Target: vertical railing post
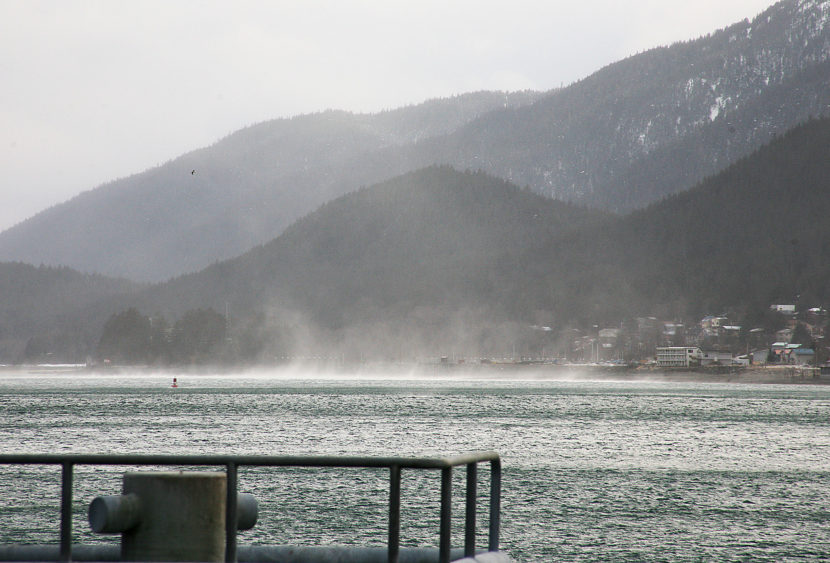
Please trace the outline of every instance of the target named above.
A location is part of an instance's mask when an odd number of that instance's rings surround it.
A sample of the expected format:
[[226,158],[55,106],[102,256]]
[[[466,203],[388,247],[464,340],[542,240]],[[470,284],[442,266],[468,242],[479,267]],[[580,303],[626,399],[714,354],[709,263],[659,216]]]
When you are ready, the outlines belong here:
[[467,464],[466,478],[466,502],[465,525],[465,538],[464,551],[465,557],[475,557],[476,529],[476,512],[477,490],[477,462]]
[[70,561],[72,554],[72,505],[73,473],[73,463],[70,461],[62,461],[61,490],[60,527],[60,561]]
[[452,495],[452,467],[446,467],[441,469],[441,499],[439,553],[439,563],[450,563],[451,539],[451,517]]
[[230,460],[226,465],[226,520],[225,524],[226,528],[226,532],[225,559],[226,563],[235,563],[236,559],[237,508],[237,464]]
[[499,545],[501,481],[501,462],[498,458],[491,461],[490,513],[488,548],[491,552],[498,551]]
[[400,539],[400,505],[401,483],[401,467],[398,465],[390,465],[390,489],[389,512],[388,535],[388,563],[398,563],[399,559]]

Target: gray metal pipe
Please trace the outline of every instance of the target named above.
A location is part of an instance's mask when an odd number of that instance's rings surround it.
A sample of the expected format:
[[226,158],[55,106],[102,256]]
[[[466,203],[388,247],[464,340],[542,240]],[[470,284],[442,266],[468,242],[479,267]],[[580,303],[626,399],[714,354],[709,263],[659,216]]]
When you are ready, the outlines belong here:
[[64,460],[62,464],[61,497],[60,520],[60,561],[70,561],[72,558],[72,546],[71,542],[72,534],[72,502],[73,484],[74,464],[68,460]]
[[[321,547],[262,546],[238,546],[238,563],[376,563],[386,563],[388,555],[386,548]],[[56,545],[35,545],[13,546],[0,546],[0,561],[57,561],[60,556],[60,547]],[[72,561],[117,562],[122,560],[120,547],[116,545],[73,545],[72,550]],[[439,550],[435,548],[400,548],[399,563],[437,563],[439,559]],[[511,563],[510,557],[502,553],[479,553],[472,561],[484,563]],[[458,548],[451,551],[451,561],[457,561],[464,557],[463,549]]]
[[238,465],[230,460],[226,465],[226,482],[225,507],[225,540],[224,559],[225,563],[235,563],[236,559],[237,539],[236,532],[238,528],[238,501],[237,497],[238,481]]
[[[60,546],[52,545],[6,545],[0,546],[0,561],[59,561],[61,553]],[[72,561],[116,562],[121,560],[120,545],[72,545],[71,549]]]
[[139,497],[135,494],[126,494],[128,495],[102,496],[96,497],[90,504],[88,512],[89,525],[93,532],[104,534],[125,532],[138,524],[141,516],[141,505]]
[[[127,531],[139,524],[141,516],[141,503],[138,495],[133,493],[125,495],[101,496],[97,497],[90,503],[88,515],[90,527],[93,532],[103,534],[122,533]],[[237,498],[237,530],[248,530],[254,527],[258,518],[258,502],[254,495],[247,493],[238,493]]]
[[452,468],[449,467],[441,469],[441,492],[440,515],[439,528],[440,526],[439,541],[440,563],[449,563],[451,559],[451,525],[452,495]]
[[[268,563],[388,563],[388,550],[382,547],[371,548],[360,548],[341,546],[312,546],[308,547],[288,546],[239,546],[238,551],[238,563],[245,563],[253,562]],[[438,563],[440,559],[438,549],[432,548],[400,548],[398,563]],[[450,560],[457,560],[464,557],[463,548],[452,549]]]
[[401,501],[401,468],[393,465],[390,469],[390,486],[389,509],[388,538],[387,559],[388,563],[399,563],[401,517],[400,519]]
[[236,493],[237,504],[236,519],[237,523],[236,530],[247,530],[251,529],[256,525],[258,518],[258,502],[255,496],[249,493]]
[[465,555],[469,557],[473,556],[475,552],[476,532],[477,472],[477,464],[467,464],[466,479],[466,496],[465,519],[465,538],[464,549]]

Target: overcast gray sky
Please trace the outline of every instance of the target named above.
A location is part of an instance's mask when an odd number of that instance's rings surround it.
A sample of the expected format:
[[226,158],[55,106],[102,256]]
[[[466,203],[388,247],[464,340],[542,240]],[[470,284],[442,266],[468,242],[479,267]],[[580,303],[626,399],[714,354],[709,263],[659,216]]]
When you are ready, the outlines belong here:
[[581,79],[607,64],[652,47],[695,38],[764,11],[774,0],[466,0],[212,1],[138,0],[134,1],[0,0],[0,231],[42,210],[115,178],[131,175],[213,142],[233,131],[256,122],[333,108],[369,113],[476,90],[546,90]]

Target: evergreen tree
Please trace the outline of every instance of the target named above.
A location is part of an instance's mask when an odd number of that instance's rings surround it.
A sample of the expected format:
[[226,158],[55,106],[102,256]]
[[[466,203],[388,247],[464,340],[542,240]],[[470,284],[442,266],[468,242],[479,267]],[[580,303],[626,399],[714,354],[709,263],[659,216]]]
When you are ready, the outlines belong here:
[[224,317],[211,308],[187,311],[180,320],[175,323],[172,334],[171,349],[174,360],[180,363],[191,364],[205,363],[211,361],[215,361],[220,358],[226,335],[226,321]]
[[147,363],[151,360],[153,332],[149,318],[140,314],[134,307],[123,312],[112,315],[106,323],[96,351],[100,359],[107,359],[118,364],[138,364]]

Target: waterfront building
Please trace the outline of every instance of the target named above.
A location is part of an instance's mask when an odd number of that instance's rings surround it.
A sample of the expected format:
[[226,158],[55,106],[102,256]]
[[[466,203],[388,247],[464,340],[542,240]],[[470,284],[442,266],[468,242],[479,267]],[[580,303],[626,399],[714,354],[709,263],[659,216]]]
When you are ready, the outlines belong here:
[[707,350],[701,352],[699,360],[701,366],[718,365],[733,365],[733,357],[731,352],[720,350]]
[[702,354],[700,348],[696,347],[658,347],[656,350],[656,358],[658,367],[689,367],[699,365]]

